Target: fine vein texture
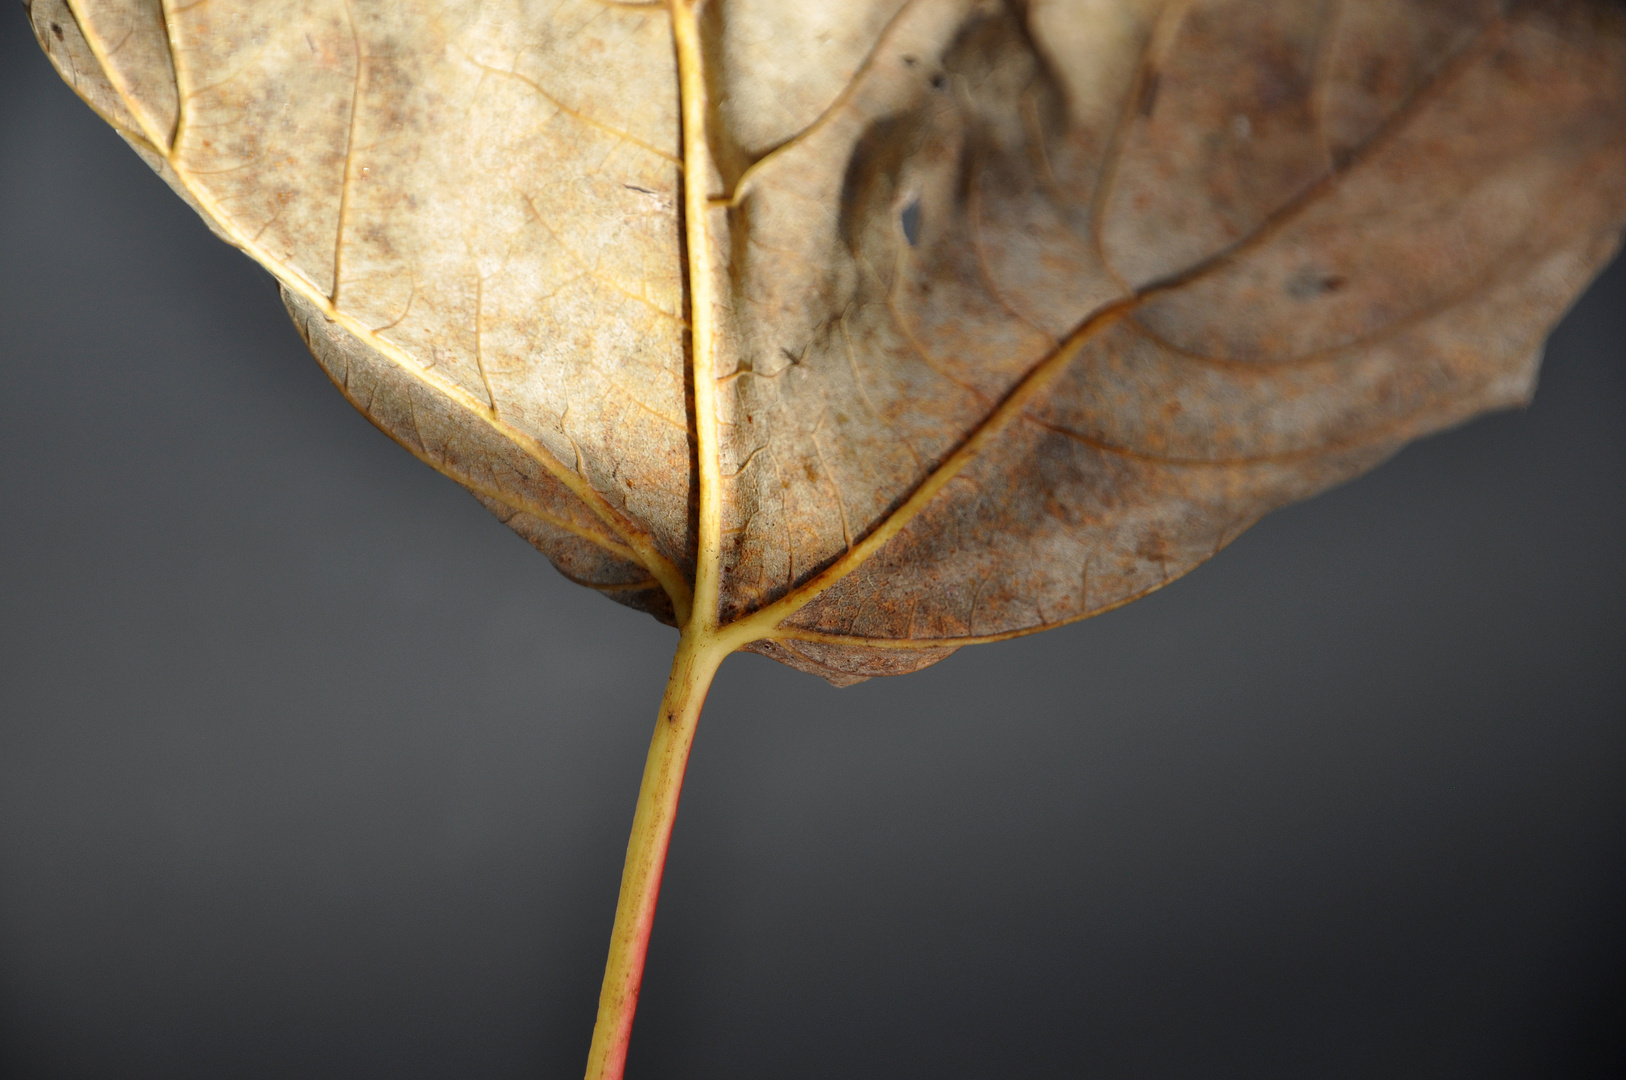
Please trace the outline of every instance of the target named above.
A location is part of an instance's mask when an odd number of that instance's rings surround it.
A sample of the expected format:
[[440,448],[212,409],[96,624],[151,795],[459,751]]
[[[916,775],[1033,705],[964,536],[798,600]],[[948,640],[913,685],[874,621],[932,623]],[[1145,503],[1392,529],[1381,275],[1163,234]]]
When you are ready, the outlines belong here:
[[354,404],[419,457],[457,479],[575,580],[682,624],[703,550],[720,622],[745,646],[839,681],[917,669],[963,644],[1033,631],[1107,610],[1185,573],[1270,509],[1357,475],[1417,436],[1529,398],[1545,333],[1617,244],[1626,206],[1626,66],[1622,8],[1608,2],[1140,0],[858,0],[809,6],[717,0],[696,9],[702,63],[688,98],[703,150],[687,176],[673,17],[662,4],[478,2],[32,0],[38,36],[66,78],[226,237],[272,269],[311,348]]

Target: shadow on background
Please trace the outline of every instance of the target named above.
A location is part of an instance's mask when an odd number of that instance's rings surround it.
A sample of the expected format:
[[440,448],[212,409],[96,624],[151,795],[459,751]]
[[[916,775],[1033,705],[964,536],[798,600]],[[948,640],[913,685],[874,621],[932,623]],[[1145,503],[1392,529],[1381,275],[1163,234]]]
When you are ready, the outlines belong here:
[[[1191,578],[1113,615],[1025,640],[967,650],[928,672],[840,691],[754,656],[729,660],[703,720],[672,855],[629,1072],[634,1077],[1619,1077],[1626,1067],[1626,269],[1617,264],[1554,336],[1536,405],[1421,443],[1366,479],[1268,519]],[[53,75],[15,9],[0,24],[0,1074],[13,1078],[570,1077],[581,1074],[643,749],[676,635],[565,581],[470,498],[389,443],[331,389],[282,314],[269,277],[215,239]]]

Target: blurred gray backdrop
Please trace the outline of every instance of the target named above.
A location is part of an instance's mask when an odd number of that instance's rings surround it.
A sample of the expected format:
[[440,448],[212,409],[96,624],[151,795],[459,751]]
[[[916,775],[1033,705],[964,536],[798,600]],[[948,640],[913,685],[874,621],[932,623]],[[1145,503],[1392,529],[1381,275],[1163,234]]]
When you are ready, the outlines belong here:
[[[926,673],[839,690],[755,656],[728,661],[702,721],[673,847],[629,1069],[639,1078],[1619,1077],[1626,1067],[1626,268],[1617,264],[1554,335],[1536,404],[1418,444],[1366,479],[1271,517],[1190,578],[1112,615],[1021,641],[967,650]],[[14,1079],[579,1077],[642,759],[676,634],[567,582],[463,492],[389,443],[333,391],[284,318],[269,276],[220,242],[57,80],[13,4],[0,25],[0,1075]]]

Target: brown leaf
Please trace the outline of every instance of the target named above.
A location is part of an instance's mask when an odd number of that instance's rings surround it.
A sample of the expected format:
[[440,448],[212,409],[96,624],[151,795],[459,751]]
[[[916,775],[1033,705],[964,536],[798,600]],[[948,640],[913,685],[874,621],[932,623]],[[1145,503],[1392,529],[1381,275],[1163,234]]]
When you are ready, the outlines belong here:
[[820,4],[711,0],[702,13],[704,70],[683,91],[665,4],[576,0],[554,4],[216,0],[164,9],[157,0],[32,0],[35,31],[63,74],[221,234],[271,269],[310,348],[352,402],[416,455],[456,479],[578,582],[682,624],[713,565],[718,619],[747,646],[838,682],[917,669],[965,644],[1034,631],[1110,609],[1184,574],[1269,510],[1357,475],[1417,436],[1529,399],[1545,333],[1616,247],[1626,215],[1626,13],[1605,0],[1481,1],[830,0]]

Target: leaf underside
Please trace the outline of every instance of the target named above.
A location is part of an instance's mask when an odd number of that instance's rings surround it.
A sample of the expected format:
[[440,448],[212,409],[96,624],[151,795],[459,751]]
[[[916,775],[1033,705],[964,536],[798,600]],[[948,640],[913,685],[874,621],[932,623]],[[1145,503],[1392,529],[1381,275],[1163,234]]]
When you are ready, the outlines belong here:
[[[965,644],[1031,632],[1111,609],[1186,573],[1268,511],[1361,474],[1416,437],[1530,398],[1545,334],[1617,247],[1626,217],[1626,8],[1603,0],[1502,3],[1485,0],[826,0],[709,0],[703,10],[705,155],[684,154],[672,20],[665,4],[625,2],[31,0],[28,15],[62,76],[224,237],[270,269],[309,348],[352,403],[415,455],[464,485],[571,578],[671,623],[685,620],[701,559],[717,561],[720,623],[749,626],[746,646],[838,682],[919,669]],[[714,381],[716,446],[697,439],[696,373]],[[705,192],[703,260],[686,240],[685,184]],[[721,523],[705,536],[697,508],[703,480],[720,494]]]

